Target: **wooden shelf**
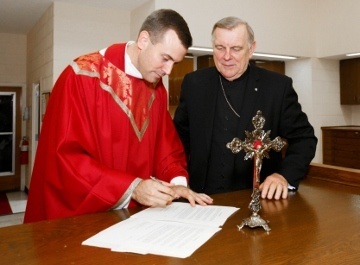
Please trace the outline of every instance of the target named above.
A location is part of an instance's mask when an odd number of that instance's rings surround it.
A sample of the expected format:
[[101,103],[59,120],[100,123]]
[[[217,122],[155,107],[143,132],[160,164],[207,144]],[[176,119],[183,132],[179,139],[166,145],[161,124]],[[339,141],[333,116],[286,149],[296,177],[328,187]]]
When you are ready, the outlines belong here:
[[360,126],[336,126],[332,127],[322,127],[323,155],[323,163],[326,164],[336,166],[353,168],[360,169],[360,159],[359,155],[360,137]]

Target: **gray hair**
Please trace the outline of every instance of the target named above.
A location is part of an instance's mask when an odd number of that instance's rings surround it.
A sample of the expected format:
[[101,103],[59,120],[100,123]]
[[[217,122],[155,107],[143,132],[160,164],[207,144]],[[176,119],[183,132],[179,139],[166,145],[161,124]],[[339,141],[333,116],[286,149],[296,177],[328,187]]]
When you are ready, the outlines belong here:
[[215,29],[219,28],[231,30],[241,25],[245,25],[248,35],[248,43],[249,47],[251,46],[254,41],[255,38],[254,33],[250,25],[245,21],[239,18],[230,16],[231,17],[226,17],[220,20],[214,24],[211,34],[212,34],[212,41],[214,41],[214,33]]

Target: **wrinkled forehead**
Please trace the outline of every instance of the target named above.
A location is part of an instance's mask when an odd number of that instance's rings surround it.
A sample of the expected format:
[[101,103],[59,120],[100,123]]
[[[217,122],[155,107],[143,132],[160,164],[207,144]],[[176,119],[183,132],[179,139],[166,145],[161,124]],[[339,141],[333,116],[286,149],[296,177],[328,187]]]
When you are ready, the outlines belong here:
[[249,39],[248,38],[248,34],[245,26],[244,25],[240,25],[231,29],[219,28],[215,28],[213,35],[213,44],[216,45],[221,45],[230,47],[237,46],[243,46],[248,43]]

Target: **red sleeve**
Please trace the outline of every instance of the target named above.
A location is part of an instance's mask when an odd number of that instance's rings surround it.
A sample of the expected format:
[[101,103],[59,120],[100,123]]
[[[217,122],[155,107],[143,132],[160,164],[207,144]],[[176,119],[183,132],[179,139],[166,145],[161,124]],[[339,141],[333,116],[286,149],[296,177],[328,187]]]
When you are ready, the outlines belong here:
[[165,88],[159,88],[157,92],[157,96],[160,97],[160,102],[162,102],[161,109],[159,112],[159,118],[156,144],[157,143],[155,155],[156,154],[155,161],[159,161],[156,164],[156,174],[159,178],[170,182],[173,177],[179,176],[183,176],[188,178],[188,174],[184,149],[181,141],[177,133],[170,114],[167,110],[167,106],[165,105],[167,102],[167,94]]
[[[97,79],[84,76],[79,76],[74,73],[71,67],[67,67],[57,81],[51,94],[42,128],[32,177],[30,186],[27,207],[24,222],[29,222],[47,219],[51,219],[108,210],[114,206],[124,194],[136,177],[116,168],[114,156],[112,152],[112,142],[111,135],[107,135],[107,128],[112,122],[105,113],[93,113],[95,104],[110,104],[105,97],[103,99],[97,93],[103,92],[98,86]],[[99,124],[103,124],[103,128],[98,128]],[[103,112],[108,108],[103,106]]]

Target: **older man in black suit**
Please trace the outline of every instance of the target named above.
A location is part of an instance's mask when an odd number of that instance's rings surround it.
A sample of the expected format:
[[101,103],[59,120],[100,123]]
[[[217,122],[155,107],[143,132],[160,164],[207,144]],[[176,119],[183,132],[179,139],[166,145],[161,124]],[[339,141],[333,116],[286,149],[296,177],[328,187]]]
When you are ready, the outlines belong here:
[[270,159],[264,159],[262,167],[260,188],[262,198],[274,199],[287,198],[289,189],[297,189],[301,180],[306,173],[309,165],[315,154],[317,139],[305,113],[301,109],[296,92],[293,88],[291,78],[251,65],[249,62],[254,52],[256,44],[253,31],[247,23],[236,17],[226,17],[215,24],[212,31],[213,55],[216,68],[212,67],[196,71],[186,75],[183,81],[179,105],[175,113],[174,119],[175,125],[184,145],[189,162],[190,186],[194,191],[212,194],[250,188],[252,187],[253,160],[244,160],[245,152],[234,154],[225,145],[235,137],[245,139],[245,130],[250,131],[254,129],[251,121],[257,111],[261,111],[266,120],[263,130],[271,130],[270,138],[280,136],[288,141],[285,158],[280,153],[270,152]]

